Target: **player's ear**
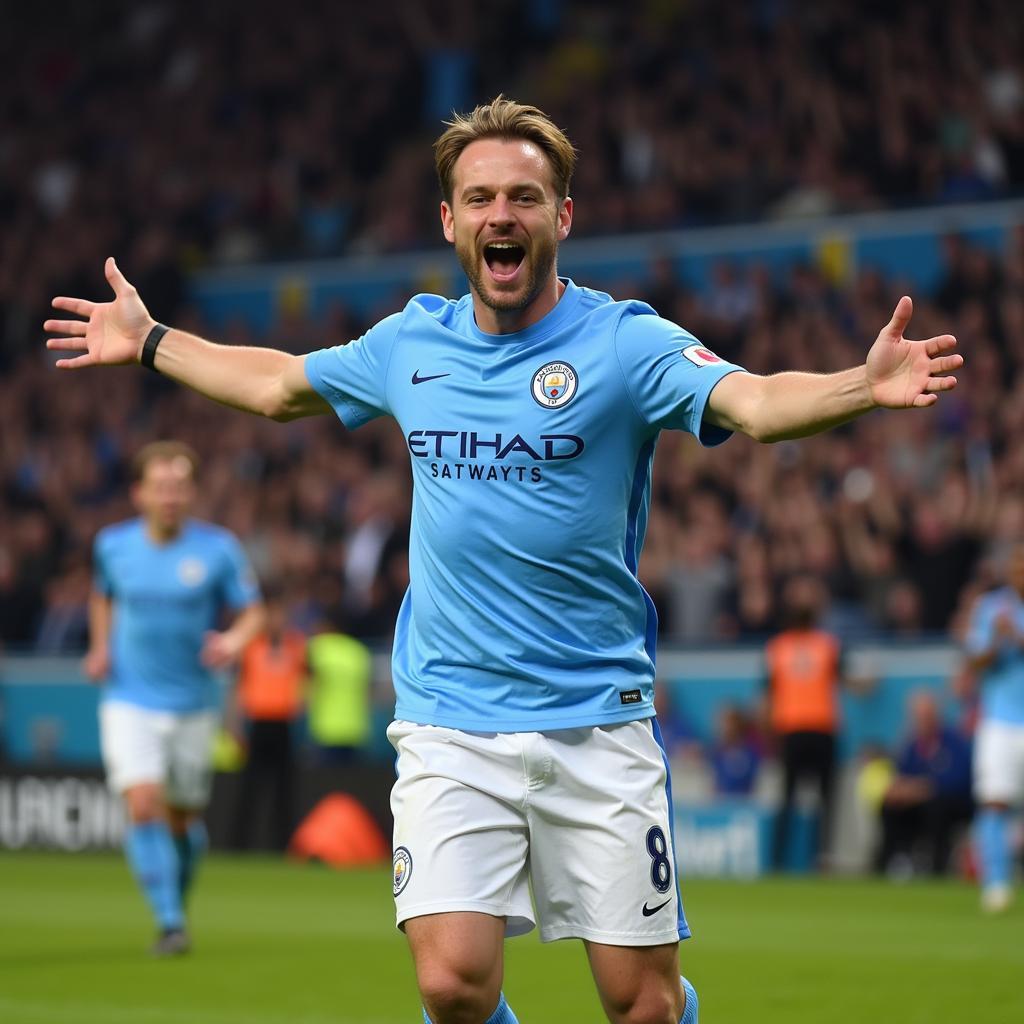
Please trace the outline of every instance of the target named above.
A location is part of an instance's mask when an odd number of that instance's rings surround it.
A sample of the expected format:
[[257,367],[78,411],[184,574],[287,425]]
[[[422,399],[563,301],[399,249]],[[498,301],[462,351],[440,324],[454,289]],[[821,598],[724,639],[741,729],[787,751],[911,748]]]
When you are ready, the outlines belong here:
[[455,240],[454,227],[454,220],[451,208],[447,201],[442,201],[440,205],[441,222],[444,236],[448,242],[454,244]]
[[567,196],[560,204],[558,214],[558,241],[564,241],[569,235],[571,228],[573,209],[573,203],[572,198]]

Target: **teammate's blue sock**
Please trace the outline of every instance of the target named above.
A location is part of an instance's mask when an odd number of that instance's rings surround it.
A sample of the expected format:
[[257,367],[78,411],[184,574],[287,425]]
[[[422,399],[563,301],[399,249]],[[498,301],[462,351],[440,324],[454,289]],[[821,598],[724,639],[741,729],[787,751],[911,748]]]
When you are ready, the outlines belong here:
[[162,930],[183,928],[183,915],[178,883],[178,858],[168,825],[162,821],[149,821],[129,826],[125,839],[125,849],[128,860]]
[[174,836],[179,863],[178,880],[180,896],[183,904],[194,877],[198,866],[209,845],[208,835],[204,822],[200,819],[194,819],[185,832]]
[[685,977],[681,976],[681,980],[686,998],[685,1009],[680,1024],[698,1024],[698,997],[691,983]]
[[1009,817],[1008,812],[991,808],[983,808],[978,815],[975,827],[975,834],[979,856],[982,887],[1010,884],[1011,862],[1009,836]]
[[[519,1024],[518,1020],[507,1003],[502,992],[497,1007],[493,1014],[488,1018],[485,1024]],[[434,1024],[424,1008],[423,1014],[424,1024]]]

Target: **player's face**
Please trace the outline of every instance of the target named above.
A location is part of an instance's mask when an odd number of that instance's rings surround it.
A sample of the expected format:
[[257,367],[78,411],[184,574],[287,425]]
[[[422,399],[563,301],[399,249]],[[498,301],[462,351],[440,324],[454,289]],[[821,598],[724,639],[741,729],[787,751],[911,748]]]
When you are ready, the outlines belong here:
[[[557,299],[555,271],[558,243],[567,237],[571,225],[572,199],[558,199],[548,158],[535,144],[525,140],[481,139],[467,146],[454,165],[452,203],[442,202],[441,211],[445,237],[455,245],[457,256],[476,297],[489,309],[500,316],[530,310],[540,297],[550,292],[552,304]],[[536,318],[527,316],[515,329],[527,326]],[[537,319],[547,312],[549,308],[537,309]]]
[[135,486],[134,496],[137,507],[151,529],[160,535],[173,535],[180,529],[189,512],[194,496],[194,485],[191,463],[183,455],[168,459],[149,461],[141,480]]

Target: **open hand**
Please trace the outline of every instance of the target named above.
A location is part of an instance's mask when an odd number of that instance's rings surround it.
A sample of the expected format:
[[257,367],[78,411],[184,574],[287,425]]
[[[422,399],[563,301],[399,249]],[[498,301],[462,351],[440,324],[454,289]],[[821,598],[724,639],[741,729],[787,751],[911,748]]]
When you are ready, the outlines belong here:
[[237,638],[229,629],[222,632],[212,631],[205,634],[203,646],[199,656],[202,664],[211,669],[223,669],[229,667],[235,663],[241,654],[242,647]]
[[74,357],[57,359],[56,366],[65,370],[98,365],[117,365],[135,362],[146,336],[155,323],[135,289],[123,276],[112,257],[107,258],[104,269],[115,296],[113,301],[100,303],[78,298],[58,297],[53,300],[52,307],[86,318],[82,320],[46,320],[43,326],[45,331],[62,336],[47,338],[47,349],[82,353]]
[[912,315],[913,305],[909,296],[904,296],[899,300],[890,323],[880,332],[867,357],[867,378],[873,400],[878,406],[890,408],[928,407],[938,401],[938,393],[956,387],[957,379],[947,374],[963,365],[963,357],[952,352],[957,340],[951,335],[943,335],[920,341],[907,340],[903,335]]

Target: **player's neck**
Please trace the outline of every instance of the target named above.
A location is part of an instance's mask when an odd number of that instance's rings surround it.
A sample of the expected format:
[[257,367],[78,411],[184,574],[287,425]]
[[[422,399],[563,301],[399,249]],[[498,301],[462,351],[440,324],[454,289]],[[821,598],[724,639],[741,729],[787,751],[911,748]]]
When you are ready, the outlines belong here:
[[502,335],[517,333],[526,329],[537,323],[553,310],[565,291],[565,284],[553,273],[551,279],[527,306],[512,310],[496,310],[486,304],[474,290],[473,295],[474,318],[478,329],[487,334]]
[[174,541],[180,534],[184,524],[178,524],[171,526],[166,526],[162,524],[152,522],[147,520],[145,526],[147,537],[154,543],[158,545],[165,545]]

